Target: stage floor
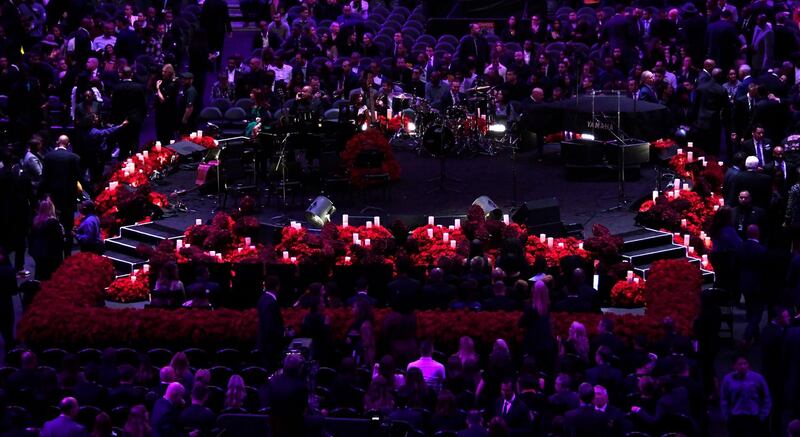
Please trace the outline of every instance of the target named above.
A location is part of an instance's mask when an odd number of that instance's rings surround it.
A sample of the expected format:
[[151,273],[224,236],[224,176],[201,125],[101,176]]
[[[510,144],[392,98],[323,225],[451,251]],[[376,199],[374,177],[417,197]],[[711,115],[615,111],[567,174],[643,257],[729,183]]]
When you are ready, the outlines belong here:
[[[439,160],[403,150],[394,153],[401,166],[401,179],[391,184],[391,199],[381,200],[379,190],[375,190],[366,203],[358,194],[333,193],[329,194],[337,209],[333,219],[338,222],[343,213],[357,216],[366,205],[380,207],[384,212],[370,211],[363,215],[381,215],[387,220],[398,218],[408,221],[406,216],[451,215],[465,214],[472,201],[480,195],[487,195],[507,213],[512,212],[513,190],[513,163],[509,152],[493,156],[460,157],[448,159],[446,163],[447,176],[460,179],[460,183],[448,183],[456,192],[429,192],[436,185],[425,181],[439,175]],[[544,162],[537,162],[532,152],[517,154],[517,203],[554,196],[560,201],[562,222],[583,224],[588,234],[593,223],[601,223],[617,234],[634,228],[634,213],[626,209],[609,212],[602,211],[617,204],[618,183],[613,172],[584,174],[569,179],[560,160],[558,144],[547,144]],[[181,229],[194,223],[195,218],[209,219],[218,206],[218,197],[195,190],[179,196],[190,211],[164,219],[165,224]],[[304,221],[304,210],[317,193],[307,192],[305,200],[298,200],[296,206],[284,211],[277,207],[277,201],[263,208],[259,214],[261,222],[272,222],[274,218],[284,214],[289,220]],[[626,197],[632,201],[651,194],[655,184],[655,171],[650,165],[642,168],[640,178],[625,183]],[[181,170],[155,185],[156,190],[165,194],[194,187],[195,171]],[[229,201],[227,207],[232,210],[234,201]],[[262,196],[262,206],[266,198]]]

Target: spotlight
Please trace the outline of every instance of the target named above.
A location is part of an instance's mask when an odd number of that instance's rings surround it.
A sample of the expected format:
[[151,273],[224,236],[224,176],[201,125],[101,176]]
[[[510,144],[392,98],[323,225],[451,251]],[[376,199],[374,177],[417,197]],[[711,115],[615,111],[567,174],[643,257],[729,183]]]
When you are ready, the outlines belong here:
[[488,128],[489,132],[496,133],[501,133],[501,134],[506,132],[506,126],[503,124],[497,123],[493,123],[495,124],[491,124]]
[[414,132],[416,130],[416,126],[414,122],[408,122],[407,126],[407,130],[410,132]]
[[320,228],[330,221],[331,216],[336,210],[331,200],[324,196],[321,195],[316,197],[306,210],[306,219],[310,225]]
[[484,213],[486,218],[489,219],[500,220],[502,217],[502,211],[487,195],[482,195],[474,200],[472,204],[480,207]]
[[581,133],[581,139],[591,141],[595,140],[595,136],[592,134],[587,133],[583,133],[582,135]]

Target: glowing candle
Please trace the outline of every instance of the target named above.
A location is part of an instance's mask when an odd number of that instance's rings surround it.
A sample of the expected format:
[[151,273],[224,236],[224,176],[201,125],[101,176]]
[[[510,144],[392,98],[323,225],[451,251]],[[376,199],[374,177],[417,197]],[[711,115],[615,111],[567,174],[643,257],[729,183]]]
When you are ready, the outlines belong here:
[[428,216],[428,225],[434,225],[434,220],[435,222],[434,216]]
[[725,201],[724,198],[719,198],[719,206],[723,206],[725,205]]
[[693,148],[693,142],[688,142],[687,145],[688,148]]
[[357,233],[353,233],[352,235],[353,243],[355,244],[359,244],[359,234]]
[[216,255],[216,251],[213,251],[213,250],[209,252],[210,256],[215,257]]
[[683,153],[683,149],[679,148],[677,150],[677,154],[679,155]]
[[393,113],[391,108],[388,108],[387,111],[387,121],[392,118]]
[[148,157],[149,159],[149,151],[146,150],[142,152],[143,158],[147,159]]
[[681,185],[681,181],[680,178],[675,178],[673,182],[673,189],[679,189]]
[[148,264],[144,264],[142,269],[145,274],[149,273],[150,269],[150,265]]
[[290,258],[290,262],[294,264],[298,263],[297,262],[297,257],[293,256]]
[[627,273],[626,278],[629,282],[630,281],[632,280],[634,276],[634,272],[632,270],[628,270]]
[[345,256],[344,259],[344,261],[346,264],[351,262],[351,257],[349,256]]
[[712,247],[712,241],[710,237],[705,237],[704,240],[704,244],[706,248],[711,249]]
[[695,248],[693,246],[689,246],[688,249],[688,253],[691,255],[695,253]]
[[364,241],[364,246],[369,247],[370,247],[371,243],[371,239],[367,238]]
[[659,192],[656,190],[655,189],[652,193],[652,200],[655,202],[657,199],[659,195]]
[[554,244],[554,238],[552,237],[547,237],[547,246],[550,248],[552,248]]
[[190,134],[190,138],[192,139],[196,139],[197,135],[197,133],[195,132],[191,132]]
[[558,245],[559,248],[564,248],[565,246],[563,242],[559,242]]
[[155,144],[155,151],[158,153],[160,153],[162,149],[162,145],[160,141],[156,141]]
[[432,228],[428,228],[427,231],[428,238],[433,238],[433,233],[434,233]]
[[109,183],[109,189],[113,190],[117,188],[119,183],[116,181],[112,181],[110,182]]
[[505,225],[509,225],[510,223],[510,218],[509,214],[503,214],[503,221]]
[[245,237],[245,246],[250,246],[251,244],[251,237]]
[[257,248],[253,245],[252,245],[250,246],[249,247],[250,250],[254,250]]
[[244,250],[243,249],[242,247],[238,247],[237,250],[238,253],[240,253]]
[[454,225],[455,229],[460,229],[461,225],[461,220],[459,219],[455,219],[454,221]]
[[451,240],[450,242],[450,246],[452,249],[456,249],[457,242],[455,240]]
[[197,137],[202,137],[203,135],[203,131],[201,130],[197,130]]
[[136,277],[135,275],[131,275],[130,278],[132,283],[135,283],[136,281]]
[[709,255],[705,254],[703,255],[702,256],[702,260],[701,262],[704,267],[708,266],[709,263],[708,256]]
[[673,197],[677,199],[678,198],[680,197],[680,189],[678,188],[673,191]]
[[687,219],[681,219],[681,226],[684,230],[687,226]]
[[374,226],[381,226],[380,217],[378,216],[374,216],[373,221]]
[[690,236],[689,234],[685,234],[683,237],[683,245],[688,247],[690,244]]
[[724,167],[724,162],[722,161],[718,161],[718,166],[722,167],[723,165]]
[[456,229],[455,228],[454,225],[449,225],[448,228],[448,230],[452,231]]
[[349,224],[349,215],[347,214],[343,214],[342,217],[342,226],[346,228]]
[[583,242],[579,242],[578,246],[579,250],[583,250],[584,248],[584,244]]
[[690,187],[689,189],[689,184],[687,183],[683,183],[682,188],[685,191],[689,191]]
[[366,227],[367,229],[371,229],[373,225],[373,222],[371,221],[367,221],[366,223]]
[[693,158],[693,153],[694,152],[691,151],[687,152],[687,160],[690,162],[692,162]]
[[546,241],[546,234],[542,233],[539,236],[540,243],[545,243]]
[[633,281],[635,284],[639,284],[640,280],[640,278],[639,277],[635,277],[634,276]]
[[443,234],[443,240],[445,243],[449,241],[449,233],[445,232]]
[[202,219],[196,219],[195,221],[195,225],[202,225]]
[[175,140],[170,140],[170,145],[174,144],[175,142]]
[[285,260],[289,259],[289,252],[287,251],[283,251],[282,256],[283,259]]

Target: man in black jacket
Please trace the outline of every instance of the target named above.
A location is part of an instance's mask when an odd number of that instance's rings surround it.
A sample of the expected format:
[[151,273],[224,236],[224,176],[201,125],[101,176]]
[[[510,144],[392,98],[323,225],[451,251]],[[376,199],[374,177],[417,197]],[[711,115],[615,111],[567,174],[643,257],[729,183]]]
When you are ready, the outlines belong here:
[[151,417],[152,437],[167,437],[180,435],[182,429],[179,420],[180,410],[183,406],[185,389],[179,382],[174,382],[169,384],[165,394],[155,402]]
[[208,37],[209,52],[222,52],[225,34],[232,35],[232,29],[228,5],[224,0],[206,0],[203,4],[201,13],[199,19],[200,25],[206,30]]
[[593,386],[588,383],[582,383],[579,387],[578,394],[581,407],[565,412],[564,424],[566,435],[578,437],[599,436],[605,436],[610,435],[610,430],[608,424],[608,418],[606,414],[597,410],[593,404],[595,394]]
[[264,367],[272,368],[277,362],[283,346],[284,325],[279,305],[277,300],[280,284],[278,278],[274,276],[269,276],[264,281],[264,291],[257,304],[257,310],[259,318],[258,345],[261,352]]
[[482,36],[480,26],[476,23],[470,24],[470,34],[463,37],[459,44],[458,58],[461,62],[465,62],[470,57],[474,57],[477,71],[483,71],[489,59],[490,50],[486,39]]
[[530,431],[529,428],[532,418],[530,411],[521,398],[517,396],[514,381],[509,378],[501,382],[501,397],[496,401],[495,405],[494,414],[502,418],[510,430],[521,432]]
[[731,11],[726,9],[721,12],[719,20],[708,25],[706,36],[707,56],[718,61],[718,66],[726,71],[731,68],[738,54],[741,45],[736,27],[732,20],[733,15]]
[[145,91],[142,85],[132,80],[133,70],[128,66],[124,66],[120,73],[121,82],[114,88],[111,101],[111,113],[112,123],[119,124],[125,120],[129,123],[117,133],[119,148],[119,160],[122,161],[128,158],[138,145],[143,122],[147,115],[147,107]]
[[289,354],[283,362],[283,374],[273,377],[260,391],[262,406],[271,408],[270,423],[272,436],[285,436],[302,435],[304,426],[303,419],[305,417],[308,406],[308,389],[302,375],[303,359],[299,354]]
[[714,68],[711,73],[712,79],[704,82],[697,87],[697,97],[696,101],[697,109],[697,119],[695,123],[696,135],[697,141],[704,145],[706,152],[712,155],[718,155],[720,150],[720,140],[721,130],[723,125],[722,120],[723,111],[728,105],[728,96],[726,91],[721,85],[723,78],[722,70],[718,68]]
[[82,181],[81,174],[80,159],[78,155],[67,150],[71,140],[65,135],[61,135],[57,141],[56,148],[44,156],[42,180],[40,186],[40,193],[48,194],[56,207],[59,219],[65,231],[65,244],[64,249],[65,257],[70,255],[72,242],[71,230],[74,226],[74,216],[77,209],[76,203],[79,193],[78,184]]
[[759,242],[760,237],[759,226],[752,224],[747,227],[745,240],[737,253],[737,257],[739,269],[739,288],[744,296],[745,300],[747,324],[744,335],[745,340],[749,341],[758,336],[761,319],[763,315],[766,298],[763,294],[768,291],[763,289],[767,266],[765,262],[767,253],[766,247]]
[[[766,210],[769,206],[771,195],[771,186],[772,182],[770,177],[757,171],[759,164],[758,159],[754,156],[749,156],[745,161],[746,171],[741,171],[734,176],[731,181],[731,187],[732,193],[740,193],[743,191],[748,191],[752,197],[752,204],[758,207]],[[735,199],[737,205],[739,199]]]
[[179,421],[182,428],[200,431],[200,435],[208,435],[215,423],[216,418],[215,415],[205,404],[207,400],[209,391],[206,385],[201,382],[196,382],[191,393],[191,405],[184,409],[180,414]]

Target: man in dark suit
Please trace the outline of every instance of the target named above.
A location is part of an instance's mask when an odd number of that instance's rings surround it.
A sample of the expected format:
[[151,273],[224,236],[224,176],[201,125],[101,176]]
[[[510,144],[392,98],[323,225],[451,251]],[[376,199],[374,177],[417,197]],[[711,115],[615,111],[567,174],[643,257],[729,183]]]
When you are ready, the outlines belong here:
[[489,60],[490,50],[486,39],[482,36],[480,26],[476,23],[470,24],[470,34],[462,38],[459,45],[458,59],[463,63],[470,57],[474,58],[477,71],[483,71],[486,65]]
[[261,20],[258,25],[259,31],[253,35],[252,46],[253,50],[259,49],[270,48],[274,50],[280,48],[281,42],[277,34],[268,30],[269,23],[265,20]]
[[712,71],[712,79],[700,84],[697,88],[697,92],[698,96],[696,100],[697,110],[697,119],[695,123],[697,141],[704,145],[706,152],[712,155],[718,155],[720,150],[720,141],[721,131],[723,124],[721,118],[723,111],[729,104],[727,92],[721,85],[723,78],[722,70],[715,67]]
[[641,82],[642,82],[636,97],[638,100],[653,103],[659,103],[659,100],[654,88],[655,82],[655,77],[653,73],[649,71],[644,71],[641,76]]
[[59,219],[65,231],[65,244],[64,249],[65,257],[70,255],[72,244],[72,230],[74,226],[74,216],[77,209],[76,203],[79,193],[78,184],[82,181],[81,174],[80,159],[78,155],[67,150],[70,145],[70,140],[66,135],[62,135],[58,139],[54,150],[45,155],[43,162],[42,180],[39,189],[40,194],[48,194],[56,207]]
[[407,257],[402,257],[397,260],[396,265],[398,277],[387,285],[389,302],[393,309],[401,311],[404,309],[411,310],[415,308],[418,304],[420,287],[420,281],[409,277],[409,272],[412,266],[410,261]]
[[266,367],[270,368],[275,365],[283,348],[284,328],[284,324],[280,308],[277,300],[277,296],[279,292],[280,282],[278,278],[274,276],[268,276],[264,281],[264,292],[257,302],[257,309],[259,320],[258,345],[261,352],[263,364]]
[[610,348],[606,346],[600,346],[595,353],[595,358],[596,366],[588,369],[586,372],[586,381],[594,385],[601,385],[608,388],[614,394],[618,393],[622,383],[623,375],[621,371],[611,366],[611,362],[613,354]]
[[139,136],[142,129],[142,124],[147,115],[147,107],[145,91],[142,85],[132,81],[133,70],[128,66],[124,66],[120,73],[121,82],[114,88],[111,101],[111,113],[112,123],[120,124],[127,119],[128,123],[116,133],[119,140],[119,161],[126,160],[139,144]]
[[637,40],[637,29],[633,20],[624,14],[624,8],[621,4],[616,9],[616,14],[609,19],[602,28],[601,33],[601,42],[608,42],[612,50],[619,47],[622,50],[623,64],[625,71],[631,67],[634,50]]
[[151,416],[152,437],[166,437],[180,435],[182,430],[179,419],[180,411],[184,404],[184,398],[185,390],[182,384],[175,382],[169,384],[165,394],[155,402]]
[[200,431],[200,435],[208,435],[215,424],[216,416],[205,404],[207,400],[209,391],[206,385],[201,382],[196,382],[191,393],[191,405],[184,409],[179,416],[179,423],[184,430],[188,429]]
[[764,167],[772,161],[772,141],[765,136],[765,130],[763,126],[759,124],[755,124],[751,132],[752,137],[742,143],[742,151],[748,156],[755,156],[759,162],[759,167]]
[[732,66],[739,52],[741,44],[738,37],[738,32],[732,18],[732,12],[728,10],[723,10],[719,20],[708,25],[706,36],[707,56],[718,61],[718,66],[726,71]]
[[512,379],[508,378],[501,382],[501,397],[495,402],[494,415],[502,418],[510,429],[519,432],[531,431],[529,429],[532,419],[531,412],[522,400],[515,392],[515,384]]
[[369,283],[366,277],[359,277],[355,283],[355,293],[351,297],[347,299],[346,306],[351,307],[359,300],[364,300],[368,302],[370,306],[375,306],[379,303],[377,299],[373,297],[368,294],[369,290]]
[[426,284],[422,289],[420,303],[420,309],[445,309],[449,303],[453,298],[455,294],[455,287],[445,281],[444,271],[439,268],[435,268],[430,271]]
[[288,354],[283,363],[283,373],[270,379],[268,383],[260,389],[262,407],[270,407],[271,411],[270,418],[271,434],[279,436],[302,435],[303,421],[308,405],[308,392],[307,385],[302,375],[303,359],[299,354]]
[[579,387],[578,394],[580,402],[580,406],[565,413],[564,424],[566,435],[577,437],[602,436],[610,435],[610,431],[606,414],[597,410],[593,404],[595,394],[594,389],[590,383],[582,383]]
[[745,298],[747,324],[744,335],[745,341],[750,341],[759,334],[759,327],[764,309],[765,297],[763,293],[767,291],[762,289],[762,285],[765,279],[766,267],[765,261],[767,252],[766,247],[760,243],[760,233],[758,225],[752,224],[747,227],[745,240],[737,253],[737,258],[739,269],[739,288]]
[[774,53],[775,59],[780,60],[790,59],[800,51],[800,33],[798,30],[797,24],[791,21],[787,12],[781,12],[776,15],[776,21],[773,27],[774,39],[775,43],[774,48]]
[[444,93],[440,101],[439,106],[442,111],[454,106],[466,104],[466,100],[467,98],[465,94],[460,92],[460,82],[454,79],[454,80],[450,82],[450,88],[448,92]]
[[744,190],[738,194],[738,206],[734,207],[733,212],[733,224],[742,239],[747,239],[747,230],[750,225],[756,225],[762,229],[765,227],[767,217],[766,210],[757,206],[753,206],[751,192]]
[[607,418],[608,424],[612,435],[624,435],[630,431],[631,425],[626,416],[620,409],[613,405],[609,404],[609,394],[606,388],[602,385],[595,385],[594,390],[595,396],[593,402],[596,410],[605,414]]
[[[731,182],[731,193],[741,193],[743,190],[749,192],[752,198],[752,204],[765,210],[769,207],[769,203],[771,198],[771,189],[772,185],[770,177],[762,173],[758,172],[758,159],[753,156],[749,156],[745,162],[746,171],[740,172],[734,176]],[[739,200],[737,195],[735,205],[738,205]]]
[[117,29],[116,42],[114,47],[114,51],[118,58],[124,58],[128,61],[128,65],[133,65],[136,57],[141,53],[142,49],[141,39],[138,36],[136,32],[132,29],[129,21],[123,15],[116,18]]
[[208,46],[210,52],[222,51],[223,47],[224,38],[226,34],[231,35],[232,29],[228,5],[224,0],[207,0],[203,3],[201,13],[199,19],[200,25],[206,30],[208,37]]
[[741,85],[737,90],[737,96],[734,102],[733,125],[733,129],[738,137],[739,141],[749,138],[752,132],[753,120],[753,116],[760,98],[758,96],[758,86],[754,83],[750,82],[748,86],[744,87],[745,92],[740,97],[738,93],[743,88]]
[[580,404],[579,397],[575,392],[571,390],[571,378],[566,373],[561,373],[556,377],[555,384],[555,392],[548,398],[547,403],[556,415],[563,415],[565,412],[579,408]]
[[88,435],[85,428],[74,420],[78,413],[79,409],[78,403],[76,399],[71,397],[65,397],[59,404],[60,415],[54,419],[45,423],[42,429],[41,436],[62,436],[79,437]]
[[790,164],[785,161],[785,152],[783,146],[778,145],[773,147],[771,153],[772,161],[768,163],[764,167],[764,173],[771,177],[774,183],[776,184],[778,193],[785,199],[788,191],[788,190],[794,182],[796,178],[795,173]]
[[466,420],[467,428],[464,429],[458,432],[458,437],[488,437],[488,433],[482,425],[482,420],[481,413],[477,410],[471,410],[467,415]]

